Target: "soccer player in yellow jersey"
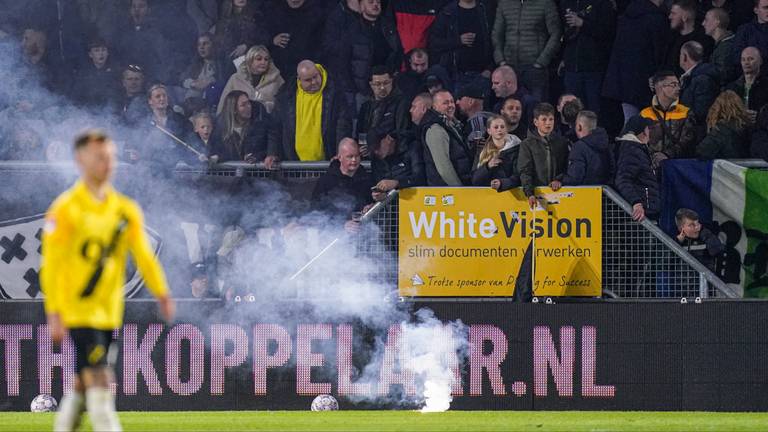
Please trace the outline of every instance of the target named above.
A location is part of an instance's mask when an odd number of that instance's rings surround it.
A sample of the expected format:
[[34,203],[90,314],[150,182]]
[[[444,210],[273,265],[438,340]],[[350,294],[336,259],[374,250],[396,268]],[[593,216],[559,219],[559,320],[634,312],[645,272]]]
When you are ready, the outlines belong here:
[[76,374],[74,391],[64,396],[54,422],[54,431],[76,430],[83,412],[86,408],[95,431],[117,431],[121,430],[109,384],[114,380],[110,364],[114,359],[113,331],[122,325],[124,309],[124,286],[127,255],[131,253],[148,287],[158,300],[163,317],[170,322],[176,309],[169,293],[163,270],[154,255],[144,231],[142,212],[136,203],[114,190],[110,183],[115,167],[115,144],[101,131],[89,130],[77,137],[74,144],[76,162],[81,173],[80,180],[56,199],[47,212],[42,243],[41,286],[45,296],[45,310],[52,340],[60,344],[68,333],[74,342],[76,354]]

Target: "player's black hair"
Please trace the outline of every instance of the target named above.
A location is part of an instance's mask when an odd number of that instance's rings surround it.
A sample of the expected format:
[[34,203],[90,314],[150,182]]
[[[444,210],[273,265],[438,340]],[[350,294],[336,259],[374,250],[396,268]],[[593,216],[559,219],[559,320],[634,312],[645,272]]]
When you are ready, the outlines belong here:
[[89,129],[82,132],[75,137],[74,144],[74,149],[78,150],[84,147],[89,143],[93,141],[100,143],[106,142],[110,139],[108,135],[103,131],[98,129]]

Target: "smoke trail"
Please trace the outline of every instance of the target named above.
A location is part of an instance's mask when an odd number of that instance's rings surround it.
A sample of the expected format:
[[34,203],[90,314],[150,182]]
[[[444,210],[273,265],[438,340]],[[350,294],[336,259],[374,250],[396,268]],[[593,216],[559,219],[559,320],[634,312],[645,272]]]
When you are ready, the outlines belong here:
[[[443,411],[450,407],[451,393],[460,383],[460,367],[467,350],[466,328],[459,322],[444,324],[428,308],[413,312],[408,304],[399,301],[395,287],[374,277],[380,270],[382,256],[374,257],[359,249],[359,240],[342,229],[345,216],[312,211],[306,203],[297,201],[289,191],[274,182],[259,180],[203,177],[170,179],[167,174],[158,176],[138,164],[118,174],[117,183],[144,206],[148,224],[164,233],[184,222],[215,224],[222,233],[214,240],[213,250],[220,265],[223,287],[239,287],[254,298],[253,307],[224,307],[221,313],[231,319],[279,323],[295,327],[311,318],[323,322],[357,322],[367,329],[371,334],[355,338],[354,352],[362,353],[351,378],[357,383],[371,383],[371,392],[347,396],[352,403],[391,404],[400,407],[422,408],[424,412]],[[48,153],[49,161],[71,158],[70,144],[73,136],[86,127],[101,127],[117,138],[121,147],[146,139],[141,132],[125,126],[117,115],[82,109],[42,87],[27,66],[18,61],[19,51],[16,43],[0,40],[0,80],[7,84],[0,88],[0,122],[6,142],[11,134],[9,129],[22,129],[32,133]],[[50,191],[41,191],[39,183],[17,180],[20,196],[46,195],[52,198],[70,184],[73,176],[70,169]],[[403,378],[399,392],[382,383],[383,368]],[[341,239],[292,281],[290,277],[336,238]],[[374,243],[379,234],[376,224],[368,224],[360,235]],[[288,310],[276,310],[271,306],[287,299],[296,300]],[[368,248],[392,254],[386,245],[374,244]],[[164,254],[182,246],[167,240]],[[217,318],[199,317],[200,325]]]

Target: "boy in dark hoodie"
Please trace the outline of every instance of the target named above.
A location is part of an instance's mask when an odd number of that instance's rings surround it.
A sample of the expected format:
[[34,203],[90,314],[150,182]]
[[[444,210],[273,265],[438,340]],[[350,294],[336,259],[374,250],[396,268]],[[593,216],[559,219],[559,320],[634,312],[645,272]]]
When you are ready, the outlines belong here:
[[540,103],[534,109],[534,128],[521,144],[518,160],[518,169],[522,186],[531,208],[536,207],[536,200],[534,194],[536,186],[548,186],[557,191],[561,186],[561,181],[567,167],[569,150],[567,139],[553,134],[555,123],[555,108],[549,103]]
[[725,249],[723,244],[718,237],[706,228],[701,225],[698,214],[694,211],[686,208],[682,208],[677,211],[675,218],[679,233],[676,237],[677,242],[694,257],[709,269],[714,272],[715,268],[716,257],[721,254]]

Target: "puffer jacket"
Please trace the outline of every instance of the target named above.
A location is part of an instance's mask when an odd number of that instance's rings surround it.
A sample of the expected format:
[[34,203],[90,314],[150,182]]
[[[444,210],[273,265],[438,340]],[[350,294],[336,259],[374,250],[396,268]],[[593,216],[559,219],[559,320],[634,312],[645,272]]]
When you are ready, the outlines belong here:
[[720,74],[716,66],[710,63],[700,63],[694,67],[688,75],[684,75],[681,80],[680,97],[680,103],[690,108],[695,116],[698,124],[703,125],[707,120],[707,113],[717,97],[720,93]]
[[669,158],[685,158],[691,156],[696,138],[696,122],[688,107],[678,102],[674,103],[665,111],[659,104],[655,95],[651,106],[644,109],[640,112],[641,116],[654,122],[654,124],[650,129],[650,139],[647,147],[654,153],[662,153]]
[[544,66],[549,66],[557,54],[562,34],[562,26],[556,3],[551,0],[503,0],[498,3],[495,21],[492,32],[492,37],[494,44],[494,59],[496,63],[506,62],[514,67],[537,64]]
[[269,112],[273,111],[276,97],[285,82],[279,70],[274,63],[270,63],[269,69],[256,86],[252,85],[251,75],[247,68],[247,66],[244,61],[238,69],[238,71],[229,78],[223,91],[217,109],[217,114],[219,114],[223,108],[226,96],[231,92],[237,90],[245,92],[251,101],[257,101],[265,105]]
[[719,73],[718,69],[713,65],[709,63],[700,63],[693,68],[690,73],[681,77],[681,82],[680,103],[692,110],[699,125],[701,125],[705,123],[709,109],[719,94],[720,90]]
[[612,182],[615,171],[615,161],[612,147],[607,132],[602,128],[596,128],[592,133],[577,141],[573,145],[569,155],[569,161],[567,171],[562,180],[562,184],[575,186],[586,185],[606,185]]
[[492,180],[500,180],[501,185],[497,192],[506,191],[521,185],[519,172],[517,167],[520,148],[520,139],[513,135],[509,135],[505,145],[498,156],[502,163],[492,168],[486,163],[478,165],[472,175],[472,184],[476,186],[489,186]]
[[350,28],[346,31],[332,60],[331,71],[339,78],[345,91],[352,91],[367,95],[371,93],[369,85],[371,69],[374,65],[374,45],[375,32],[382,32],[389,51],[385,65],[392,71],[397,70],[403,61],[403,53],[396,27],[393,22],[383,17],[379,18],[375,24],[371,24],[361,17],[357,17]]
[[749,157],[749,134],[747,128],[737,128],[734,124],[723,122],[719,122],[711,129],[707,135],[696,147],[696,157],[707,160],[722,159],[736,159]]
[[[421,135],[421,142],[424,153],[425,174],[428,186],[458,186],[470,184],[473,159],[471,151],[463,140],[461,132],[442,115],[430,108],[424,116],[420,125]],[[438,165],[444,161],[443,157],[446,153],[450,163],[461,184],[449,184],[442,176]],[[445,131],[448,137],[448,143],[433,143],[429,141],[428,136],[431,129],[438,131],[441,129]],[[443,153],[435,158],[434,150]]]
[[646,214],[650,218],[655,219],[659,214],[661,206],[659,184],[657,175],[651,160],[651,154],[647,146],[638,140],[634,134],[627,134],[618,138],[619,152],[615,185],[620,195],[631,205],[642,204]]
[[569,151],[567,139],[557,135],[553,134],[546,138],[542,137],[538,132],[532,130],[526,139],[522,141],[518,161],[518,168],[525,195],[529,197],[533,195],[535,187],[547,186],[554,180],[561,180],[567,168]]

